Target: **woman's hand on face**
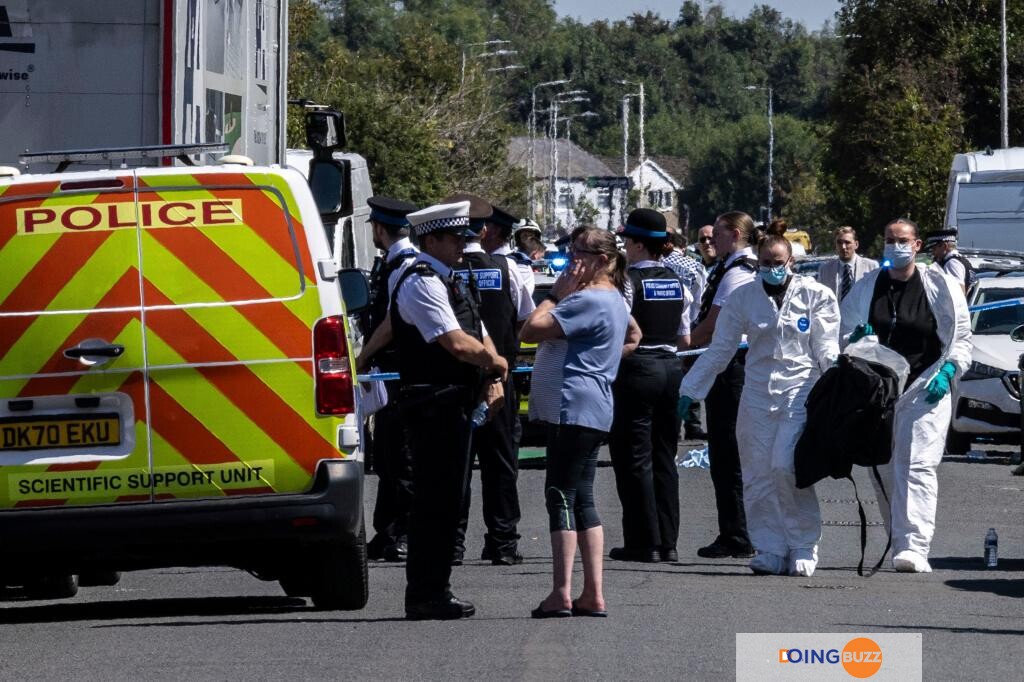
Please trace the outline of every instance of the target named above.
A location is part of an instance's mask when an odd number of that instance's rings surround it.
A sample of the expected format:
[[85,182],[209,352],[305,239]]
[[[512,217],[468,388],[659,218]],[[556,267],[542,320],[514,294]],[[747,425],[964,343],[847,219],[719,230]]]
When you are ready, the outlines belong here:
[[567,296],[583,288],[583,284],[586,273],[583,263],[579,261],[573,261],[569,269],[565,271],[561,275],[552,286],[552,295],[560,301]]

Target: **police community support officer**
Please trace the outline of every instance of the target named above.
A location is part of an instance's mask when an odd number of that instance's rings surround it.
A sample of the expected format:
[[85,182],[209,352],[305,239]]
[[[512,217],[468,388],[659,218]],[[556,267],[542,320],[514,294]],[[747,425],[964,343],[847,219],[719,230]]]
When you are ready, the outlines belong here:
[[[366,200],[371,210],[369,217],[374,245],[385,254],[375,259],[370,279],[369,325],[366,335],[368,341],[356,365],[365,372],[371,363],[382,372],[398,372],[397,359],[388,317],[389,302],[397,280],[419,253],[409,239],[410,228],[406,215],[419,209],[416,205],[389,197],[377,196]],[[378,476],[377,493],[373,515],[374,538],[367,545],[367,557],[374,560],[405,561],[407,554],[407,531],[412,499],[411,457],[404,425],[394,399],[375,414],[372,441],[373,467]]]
[[[489,255],[485,248],[505,244],[515,218],[475,195],[459,194],[444,199],[446,203],[462,200],[470,202],[470,225],[462,258],[456,267],[456,276],[468,283],[472,279],[480,297],[480,313],[495,348],[511,367],[518,350],[518,330],[520,321],[525,320],[535,307],[514,266],[504,255]],[[505,403],[488,422],[474,431],[471,457],[479,460],[484,522],[487,528],[481,559],[490,561],[495,565],[514,565],[523,562],[518,547],[517,525],[521,516],[517,488],[518,466],[518,445],[516,435],[517,406],[510,378],[505,384]],[[452,564],[461,564],[465,551],[464,545],[470,506],[470,481],[467,485]]]
[[452,269],[462,256],[469,219],[469,202],[433,206],[407,215],[422,251],[398,281],[392,298],[390,317],[398,352],[399,379],[399,404],[408,429],[413,459],[414,497],[409,529],[405,612],[408,619],[455,619],[474,615],[475,606],[454,596],[450,590],[451,561],[469,466],[470,414],[481,399],[486,400],[492,412],[500,408],[503,398],[502,383],[508,378],[508,362],[498,354],[480,318],[477,303],[468,287],[459,285]]
[[669,237],[664,216],[657,211],[642,208],[632,211],[619,235],[623,238],[628,264],[625,294],[627,304],[643,335],[635,352],[623,358],[613,387],[614,418],[610,433],[609,446],[622,512],[624,546],[613,548],[608,555],[615,560],[650,562],[678,560],[676,549],[679,523],[678,471],[675,456],[681,425],[675,405],[683,368],[675,353],[689,344],[692,296],[677,274],[663,263],[661,253]]

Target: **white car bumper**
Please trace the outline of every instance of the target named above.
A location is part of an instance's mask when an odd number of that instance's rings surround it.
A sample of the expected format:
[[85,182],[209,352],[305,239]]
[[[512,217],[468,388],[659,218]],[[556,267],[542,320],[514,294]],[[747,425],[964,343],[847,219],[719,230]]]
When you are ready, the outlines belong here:
[[954,395],[954,412],[952,426],[956,432],[967,434],[1007,434],[1021,432],[1021,407],[1016,386],[1012,383],[1013,379],[1008,376],[1003,378],[988,378],[959,382],[958,390]]

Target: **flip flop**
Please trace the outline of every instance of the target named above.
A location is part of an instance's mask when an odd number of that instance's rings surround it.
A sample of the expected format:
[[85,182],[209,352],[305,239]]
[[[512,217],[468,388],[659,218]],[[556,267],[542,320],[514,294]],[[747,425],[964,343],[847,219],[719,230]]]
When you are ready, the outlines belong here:
[[567,609],[544,610],[542,606],[543,602],[539,606],[531,611],[531,617],[535,619],[556,618],[565,618],[570,617],[574,614],[573,610]]
[[573,616],[586,617],[595,617],[604,618],[609,616],[607,610],[593,610],[584,608],[577,605],[575,601],[573,601],[571,612]]

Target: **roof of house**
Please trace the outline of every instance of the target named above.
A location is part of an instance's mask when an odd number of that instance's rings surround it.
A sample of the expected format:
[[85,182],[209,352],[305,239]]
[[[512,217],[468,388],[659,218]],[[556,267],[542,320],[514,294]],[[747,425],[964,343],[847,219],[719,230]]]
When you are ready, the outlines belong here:
[[[668,175],[673,180],[682,187],[688,182],[690,169],[688,160],[683,157],[658,155],[660,156],[648,156],[647,160],[652,162]],[[597,157],[607,165],[618,172],[622,168],[623,160],[621,155],[617,156],[603,156]],[[630,176],[637,170],[637,157],[630,155],[629,160]]]
[[[620,173],[615,171],[600,159],[570,141],[558,139],[556,149],[558,156],[558,177],[577,177],[581,178],[602,177],[622,177]],[[535,141],[535,178],[550,177],[552,173],[551,154],[551,139],[539,138]],[[510,140],[508,154],[509,163],[523,169],[528,167],[530,152],[530,137],[515,137]]]

